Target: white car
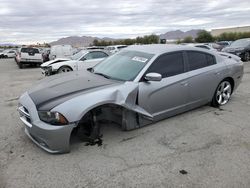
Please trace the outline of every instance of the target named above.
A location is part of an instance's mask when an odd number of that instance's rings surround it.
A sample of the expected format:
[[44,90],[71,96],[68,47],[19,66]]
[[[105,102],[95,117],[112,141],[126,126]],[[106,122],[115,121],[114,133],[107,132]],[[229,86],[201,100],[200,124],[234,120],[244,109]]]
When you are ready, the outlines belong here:
[[19,51],[16,58],[17,63],[19,67],[19,68],[23,68],[23,64],[34,65],[39,65],[43,63],[43,59],[42,54],[38,48],[28,47],[22,47]]
[[4,50],[4,51],[0,53],[0,57],[3,58],[12,58],[16,56],[16,51],[14,50]]
[[46,62],[41,65],[42,72],[45,76],[54,75],[52,74],[62,73],[89,68],[94,66],[101,61],[109,56],[106,52],[99,50],[83,50],[68,58],[58,58],[54,60]]
[[122,49],[127,47],[127,45],[116,45],[112,46],[107,46],[106,49],[108,51],[112,54],[113,54],[121,50]]

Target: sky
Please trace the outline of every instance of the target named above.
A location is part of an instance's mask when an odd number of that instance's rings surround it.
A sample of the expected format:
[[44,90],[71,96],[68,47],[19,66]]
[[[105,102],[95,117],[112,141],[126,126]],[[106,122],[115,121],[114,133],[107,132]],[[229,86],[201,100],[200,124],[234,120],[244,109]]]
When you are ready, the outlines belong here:
[[182,0],[144,0],[142,1],[130,0],[39,0],[0,0],[0,43],[7,43],[24,44],[50,42],[63,37],[72,36],[90,36],[101,37],[124,38],[132,38],[154,33],[159,34],[174,30],[178,30],[186,31],[192,29],[204,29],[209,30],[219,28],[250,25],[250,0]]

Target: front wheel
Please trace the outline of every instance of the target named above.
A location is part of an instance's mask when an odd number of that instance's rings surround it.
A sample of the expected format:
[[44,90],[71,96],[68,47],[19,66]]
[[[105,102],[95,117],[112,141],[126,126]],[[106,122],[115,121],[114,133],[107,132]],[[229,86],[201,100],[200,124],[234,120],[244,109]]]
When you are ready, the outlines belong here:
[[71,68],[67,66],[63,66],[58,69],[58,73],[64,73],[73,71],[72,68]]
[[212,102],[212,106],[217,107],[227,104],[230,99],[232,92],[232,87],[231,83],[227,80],[223,80],[218,86],[215,92]]

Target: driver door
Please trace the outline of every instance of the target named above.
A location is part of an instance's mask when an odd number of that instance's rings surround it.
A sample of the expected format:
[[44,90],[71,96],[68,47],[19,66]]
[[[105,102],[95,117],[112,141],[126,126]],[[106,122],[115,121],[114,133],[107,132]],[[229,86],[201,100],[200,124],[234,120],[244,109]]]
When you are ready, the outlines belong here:
[[152,64],[147,71],[145,75],[152,72],[158,73],[162,75],[162,81],[141,81],[139,84],[139,96],[138,100],[139,106],[143,108],[152,115],[154,120],[159,120],[176,114],[184,111],[187,103],[188,91],[188,73],[185,72],[186,68],[183,56],[183,52],[177,52],[173,53],[164,54],[157,58]]

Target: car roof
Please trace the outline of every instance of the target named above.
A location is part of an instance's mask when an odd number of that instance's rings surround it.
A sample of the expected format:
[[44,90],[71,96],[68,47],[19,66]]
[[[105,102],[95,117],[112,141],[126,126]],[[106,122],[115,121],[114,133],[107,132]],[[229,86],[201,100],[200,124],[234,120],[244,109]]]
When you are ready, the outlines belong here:
[[204,52],[208,53],[212,53],[208,51],[208,50],[191,46],[184,45],[164,44],[152,44],[148,45],[135,45],[127,47],[126,50],[133,50],[157,55],[169,52],[185,50],[191,50]]

